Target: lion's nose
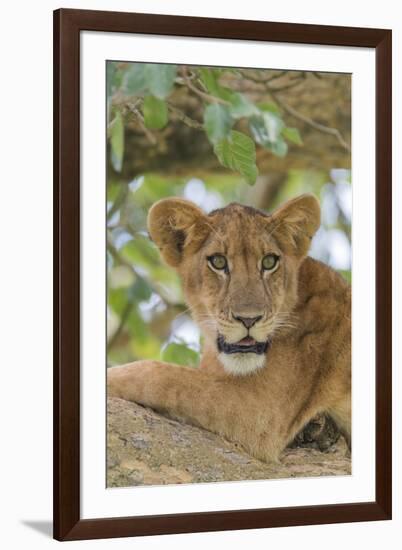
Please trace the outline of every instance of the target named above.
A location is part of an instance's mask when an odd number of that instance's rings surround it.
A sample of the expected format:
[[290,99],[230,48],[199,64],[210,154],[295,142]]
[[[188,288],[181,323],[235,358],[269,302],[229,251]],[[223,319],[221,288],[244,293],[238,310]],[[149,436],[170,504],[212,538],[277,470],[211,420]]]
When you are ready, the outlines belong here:
[[254,317],[249,317],[235,316],[234,314],[234,318],[239,321],[248,329],[249,329],[255,324],[262,318],[262,315]]

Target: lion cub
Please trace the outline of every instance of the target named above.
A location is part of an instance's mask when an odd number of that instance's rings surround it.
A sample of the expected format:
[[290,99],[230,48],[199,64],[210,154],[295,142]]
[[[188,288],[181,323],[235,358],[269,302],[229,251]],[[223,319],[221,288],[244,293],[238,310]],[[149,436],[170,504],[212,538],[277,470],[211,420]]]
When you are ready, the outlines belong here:
[[351,423],[351,289],[341,276],[324,264],[307,256],[311,240],[320,225],[320,206],[314,195],[303,195],[284,204],[271,215],[250,207],[235,203],[207,214],[189,201],[176,198],[162,200],[153,205],[148,216],[149,233],[165,261],[181,275],[186,300],[204,335],[204,348],[199,369],[147,360],[108,369],[108,394],[145,405],[172,417],[207,429],[239,443],[252,455],[266,461],[277,460],[281,452],[308,421],[318,413],[325,412],[331,416],[350,443]]

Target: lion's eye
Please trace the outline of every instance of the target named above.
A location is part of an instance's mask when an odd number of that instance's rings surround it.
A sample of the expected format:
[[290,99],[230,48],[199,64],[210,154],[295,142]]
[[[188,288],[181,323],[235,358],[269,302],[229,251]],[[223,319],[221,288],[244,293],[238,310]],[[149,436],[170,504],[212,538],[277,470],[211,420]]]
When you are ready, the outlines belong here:
[[216,269],[221,270],[226,268],[227,266],[227,262],[226,258],[222,255],[217,254],[209,257],[208,256],[208,260],[212,266]]
[[277,255],[273,254],[267,254],[262,260],[262,268],[265,270],[273,270],[276,266],[278,262],[279,258]]

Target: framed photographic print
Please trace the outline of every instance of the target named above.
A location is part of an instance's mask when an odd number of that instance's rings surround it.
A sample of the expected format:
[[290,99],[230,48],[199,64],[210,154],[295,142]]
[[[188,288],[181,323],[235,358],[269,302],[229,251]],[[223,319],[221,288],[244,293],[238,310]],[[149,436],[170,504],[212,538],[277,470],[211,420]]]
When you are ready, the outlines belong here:
[[54,13],[54,239],[55,246],[54,411],[54,537],[65,540],[391,519],[391,30],[60,9]]

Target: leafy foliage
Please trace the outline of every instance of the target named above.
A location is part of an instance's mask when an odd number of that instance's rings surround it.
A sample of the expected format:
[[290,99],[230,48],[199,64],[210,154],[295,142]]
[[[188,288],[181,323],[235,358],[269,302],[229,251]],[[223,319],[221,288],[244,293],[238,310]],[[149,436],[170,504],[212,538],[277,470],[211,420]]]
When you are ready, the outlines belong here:
[[128,69],[124,78],[123,89],[129,94],[137,94],[142,92],[146,92],[160,99],[165,99],[170,93],[173,87],[177,69],[176,65],[158,64],[147,64],[129,64]]
[[113,166],[116,171],[120,171],[122,166],[123,157],[124,149],[124,129],[122,117],[120,112],[117,112],[112,124],[110,126],[111,157]]
[[255,183],[258,174],[258,170],[255,163],[256,159],[256,155],[254,142],[245,134],[232,130],[229,135],[216,143],[214,150],[220,162],[224,166],[240,173],[248,183]]
[[197,366],[199,359],[198,353],[190,348],[184,343],[177,343],[173,342],[166,345],[162,350],[161,356],[162,360],[168,362],[186,366]]
[[[122,116],[138,116],[145,128],[151,130],[162,130],[169,125],[169,108],[175,109],[172,100],[175,92],[187,87],[188,92],[198,96],[203,101],[203,122],[194,121],[202,126],[219,161],[226,168],[240,173],[248,184],[254,184],[258,174],[255,145],[268,149],[273,154],[283,158],[288,152],[287,141],[301,146],[302,141],[297,129],[287,127],[276,103],[256,103],[244,93],[233,90],[221,82],[231,76],[237,75],[236,70],[224,68],[191,67],[191,74],[181,74],[177,65],[137,63],[120,63],[108,62],[107,67],[108,84],[107,89],[108,94],[109,132],[113,168],[117,172],[121,172],[124,152],[124,134],[122,130]],[[243,127],[246,121],[246,133],[238,128],[239,124]]]
[[163,99],[150,95],[144,98],[143,107],[144,122],[146,126],[151,129],[161,129],[165,127],[168,122],[168,111],[166,103]]
[[221,140],[225,139],[229,134],[232,124],[232,120],[230,110],[224,105],[214,103],[216,104],[211,104],[206,107],[204,113],[204,126],[208,137],[212,144],[214,145]]

